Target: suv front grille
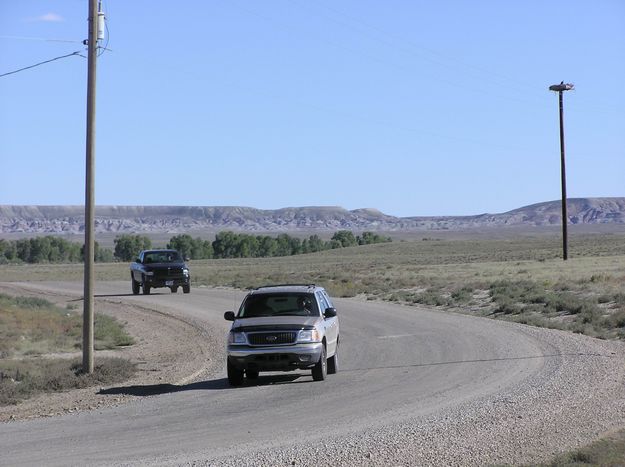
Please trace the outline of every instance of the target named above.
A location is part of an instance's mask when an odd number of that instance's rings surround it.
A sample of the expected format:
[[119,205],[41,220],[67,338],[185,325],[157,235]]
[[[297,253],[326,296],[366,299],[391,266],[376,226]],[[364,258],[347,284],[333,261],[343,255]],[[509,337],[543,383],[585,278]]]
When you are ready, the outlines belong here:
[[248,334],[248,342],[252,345],[280,345],[291,344],[295,343],[297,336],[297,331],[281,331],[279,332],[274,332],[252,333]]

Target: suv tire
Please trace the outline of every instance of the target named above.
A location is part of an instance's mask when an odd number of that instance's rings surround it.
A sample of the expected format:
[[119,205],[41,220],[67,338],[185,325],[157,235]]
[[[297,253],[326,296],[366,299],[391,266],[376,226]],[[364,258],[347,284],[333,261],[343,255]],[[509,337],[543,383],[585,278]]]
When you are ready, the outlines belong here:
[[187,294],[190,293],[190,285],[183,285],[182,288],[183,289],[183,293]]
[[228,381],[231,386],[240,386],[243,384],[244,372],[243,370],[237,368],[228,361],[227,366],[227,375]]
[[337,345],[336,347],[335,354],[331,357],[328,359],[327,366],[327,373],[330,374],[335,374],[338,372],[339,368],[339,343],[337,340]]
[[319,360],[312,369],[312,376],[314,381],[322,381],[326,379],[328,367],[326,349],[325,344],[322,349],[322,353]]

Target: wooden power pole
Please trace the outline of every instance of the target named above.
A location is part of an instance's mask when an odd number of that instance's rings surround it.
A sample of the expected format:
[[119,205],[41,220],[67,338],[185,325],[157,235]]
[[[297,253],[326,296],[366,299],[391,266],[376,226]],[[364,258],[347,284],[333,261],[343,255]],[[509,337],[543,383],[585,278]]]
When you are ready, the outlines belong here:
[[568,237],[567,228],[568,222],[567,205],[566,182],[565,153],[564,133],[563,110],[563,92],[574,89],[574,85],[565,83],[563,81],[559,84],[553,85],[548,88],[552,91],[558,92],[559,96],[559,115],[560,137],[561,174],[562,210],[562,237],[563,259],[565,262],[568,258]]
[[94,369],[94,239],[94,217],[95,203],[94,199],[95,145],[96,73],[98,30],[98,0],[89,0],[88,40],[87,38],[88,52],[87,116],[86,125],[86,158],[85,201],[85,236],[84,259],[84,298],[83,321],[83,353],[82,372],[87,373],[93,373]]

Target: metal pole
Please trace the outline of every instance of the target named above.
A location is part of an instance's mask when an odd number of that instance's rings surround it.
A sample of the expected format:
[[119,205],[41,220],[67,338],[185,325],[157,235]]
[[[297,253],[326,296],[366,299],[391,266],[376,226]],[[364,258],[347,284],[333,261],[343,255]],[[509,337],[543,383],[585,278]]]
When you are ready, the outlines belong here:
[[566,261],[568,257],[568,250],[567,227],[568,222],[567,209],[566,181],[565,158],[564,132],[563,117],[563,91],[559,91],[559,110],[560,132],[561,163],[561,175],[562,197],[562,224],[563,246],[563,260]]
[[89,0],[88,63],[87,113],[86,134],[86,166],[85,209],[85,237],[84,260],[84,299],[83,322],[83,355],[82,372],[87,373],[93,373],[94,369],[94,246],[94,212],[95,208],[94,195],[95,124],[96,87],[97,31],[97,0]]

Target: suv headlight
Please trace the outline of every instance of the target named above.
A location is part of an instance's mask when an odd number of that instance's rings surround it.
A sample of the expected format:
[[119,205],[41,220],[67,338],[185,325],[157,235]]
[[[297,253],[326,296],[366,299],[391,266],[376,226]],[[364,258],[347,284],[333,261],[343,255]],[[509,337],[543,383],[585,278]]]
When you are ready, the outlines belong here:
[[307,343],[320,342],[321,338],[320,334],[316,328],[311,330],[300,330],[298,337],[298,342],[303,343]]
[[228,343],[231,344],[245,344],[246,342],[246,338],[244,333],[242,332],[232,332],[232,330],[229,334],[228,339]]
[[183,268],[183,275],[185,276],[189,276],[189,270],[185,268],[184,270]]

